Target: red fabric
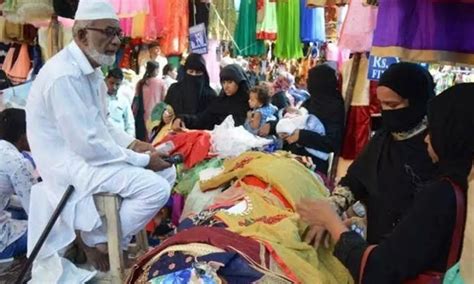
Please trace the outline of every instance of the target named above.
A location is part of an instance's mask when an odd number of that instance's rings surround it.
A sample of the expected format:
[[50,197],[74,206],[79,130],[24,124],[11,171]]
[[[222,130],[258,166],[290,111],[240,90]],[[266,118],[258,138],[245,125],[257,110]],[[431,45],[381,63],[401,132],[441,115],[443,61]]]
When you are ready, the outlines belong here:
[[[245,184],[263,189],[267,189],[268,185],[268,184],[258,178],[259,177],[253,176],[247,176],[242,179],[242,180]],[[272,185],[269,192],[276,196],[282,203],[286,208],[292,211],[294,211],[293,207],[291,205],[283,195],[273,186]]]
[[345,159],[352,160],[356,158],[369,141],[370,133],[370,121],[371,117],[370,110],[370,106],[351,106],[348,115],[348,122],[346,126],[346,130],[345,135],[342,152],[341,156]]
[[175,146],[175,147],[171,154],[181,154],[184,159],[184,164],[187,169],[191,168],[197,164],[201,162],[207,158],[211,147],[211,137],[209,133],[205,131],[190,131],[186,132],[174,134],[170,134],[163,139],[160,143],[154,146],[171,141]]
[[381,114],[381,106],[380,102],[377,97],[377,93],[376,91],[378,86],[378,82],[376,81],[371,81],[370,84],[370,114],[373,115],[377,114]]
[[268,267],[269,262],[268,252],[266,252],[265,259],[267,263],[262,264],[261,261],[260,252],[262,248],[259,242],[247,237],[243,237],[237,234],[222,228],[204,227],[193,227],[193,228],[180,232],[166,240],[159,246],[153,249],[140,258],[132,268],[126,283],[136,283],[138,277],[144,273],[144,266],[155,256],[160,252],[168,247],[181,244],[198,243],[203,243],[218,247],[229,252],[243,253],[255,262]]

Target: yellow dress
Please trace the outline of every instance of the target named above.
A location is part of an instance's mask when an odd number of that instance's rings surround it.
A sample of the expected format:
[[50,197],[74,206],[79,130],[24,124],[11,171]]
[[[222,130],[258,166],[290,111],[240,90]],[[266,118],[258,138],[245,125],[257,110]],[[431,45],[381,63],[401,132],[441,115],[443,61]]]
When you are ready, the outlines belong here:
[[[241,235],[261,241],[272,253],[286,275],[297,283],[354,283],[347,269],[332,255],[332,249],[320,248],[316,251],[302,240],[302,235],[307,226],[300,221],[297,214],[290,208],[286,208],[278,197],[267,190],[247,185],[243,182],[239,184],[245,192],[245,197],[233,207],[219,212],[215,215],[227,225],[228,229]],[[221,174],[207,181],[201,183],[201,190],[209,190],[233,180],[238,180],[246,176],[255,176],[273,186],[286,200],[293,208],[300,199],[307,198],[323,198],[328,196],[327,190],[321,182],[307,169],[297,162],[287,157],[255,152],[247,152],[236,158],[226,161],[223,166],[224,170]]]

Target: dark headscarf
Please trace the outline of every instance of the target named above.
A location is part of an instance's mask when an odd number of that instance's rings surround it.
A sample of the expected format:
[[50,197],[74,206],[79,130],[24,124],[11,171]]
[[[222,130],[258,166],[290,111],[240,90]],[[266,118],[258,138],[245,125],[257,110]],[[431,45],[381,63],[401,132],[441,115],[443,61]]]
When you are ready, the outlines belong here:
[[203,72],[203,75],[199,76],[192,76],[185,73],[184,78],[180,81],[172,85],[169,89],[165,99],[165,102],[173,107],[177,115],[184,115],[182,114],[193,115],[202,112],[208,107],[210,102],[216,97],[216,93],[210,86],[209,76],[206,67],[204,58],[198,54],[190,54],[186,60],[184,68],[185,72],[191,69]]
[[311,96],[304,106],[308,109],[309,113],[318,117],[324,124],[333,123],[344,125],[344,119],[345,115],[344,106],[344,101],[338,89],[338,82],[335,70],[329,66],[323,64],[315,67],[309,70],[307,82],[308,90]]
[[25,111],[21,109],[10,108],[3,110],[0,114],[0,139],[8,141],[12,144],[16,144],[20,139],[22,135],[26,134],[26,115]]
[[[427,100],[434,95],[434,83],[431,74],[424,68],[417,64],[405,62],[401,62],[390,66],[388,70],[384,72],[379,82],[378,86],[384,86],[389,88],[402,97],[409,100],[409,106],[406,108],[382,111],[383,126],[388,130],[396,132],[406,131],[411,129],[421,122],[426,115],[427,107]],[[411,82],[409,85],[407,82]]]
[[435,98],[430,102],[428,111],[429,129],[432,145],[439,158],[438,169],[440,172],[441,176],[447,176],[464,188],[467,188],[467,178],[470,172],[472,165],[474,150],[474,115],[472,111],[474,104],[474,83],[468,84],[461,84],[450,88]]
[[417,134],[402,140],[396,140],[388,128],[384,127],[374,135],[366,147],[348,169],[348,179],[342,178],[341,185],[348,185],[352,183],[349,179],[356,179],[362,186],[367,195],[363,201],[368,207],[368,242],[377,243],[393,230],[393,224],[397,224],[404,214],[412,205],[414,195],[417,189],[433,177],[435,168],[428,154],[424,140],[427,131],[423,128],[421,123],[426,115],[426,111],[429,98],[434,94],[434,83],[432,77],[424,68],[412,63],[399,63],[391,66],[382,76],[380,85],[388,87],[404,98],[408,98],[410,107],[399,110],[385,111],[382,116],[393,113],[390,118],[402,121],[400,127],[409,130],[415,127],[419,129]]
[[227,96],[222,89],[218,98],[213,106],[213,111],[225,116],[232,114],[236,125],[240,125],[245,124],[246,114],[249,109],[249,105],[248,104],[250,87],[248,78],[243,68],[236,64],[226,65],[221,71],[220,76],[221,82],[226,81],[233,81],[238,84],[239,87],[237,93],[232,96]]
[[307,78],[308,91],[311,95],[309,99],[302,105],[308,110],[309,114],[312,114],[319,118],[325,127],[327,135],[333,141],[331,141],[334,152],[338,153],[341,148],[343,137],[345,118],[345,114],[344,101],[338,89],[338,82],[335,70],[327,65],[323,64],[315,67],[309,70],[308,79]]

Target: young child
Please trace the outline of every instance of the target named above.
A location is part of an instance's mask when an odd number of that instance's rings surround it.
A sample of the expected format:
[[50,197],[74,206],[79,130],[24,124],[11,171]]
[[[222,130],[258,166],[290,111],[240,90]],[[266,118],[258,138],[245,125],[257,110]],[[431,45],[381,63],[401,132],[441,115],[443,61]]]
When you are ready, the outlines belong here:
[[265,86],[260,85],[252,88],[249,94],[249,105],[251,109],[247,114],[247,119],[244,125],[245,129],[255,135],[257,135],[258,131],[262,125],[270,121],[276,120],[275,114],[278,110],[275,106],[271,104],[271,99],[268,88]]

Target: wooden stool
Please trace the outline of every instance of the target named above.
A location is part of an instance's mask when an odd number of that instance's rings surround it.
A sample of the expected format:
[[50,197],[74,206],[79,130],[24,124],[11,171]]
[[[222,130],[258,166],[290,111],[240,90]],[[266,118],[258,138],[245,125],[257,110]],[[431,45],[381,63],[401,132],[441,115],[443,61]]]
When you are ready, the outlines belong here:
[[[111,283],[123,283],[125,272],[125,268],[123,254],[121,248],[122,235],[119,211],[122,199],[119,195],[106,193],[103,193],[94,195],[96,207],[101,217],[104,217],[107,225],[107,234],[108,250],[110,266],[110,270],[109,274],[111,278]],[[135,254],[139,251],[147,251],[149,246],[146,231],[143,230],[135,236],[136,240]]]

